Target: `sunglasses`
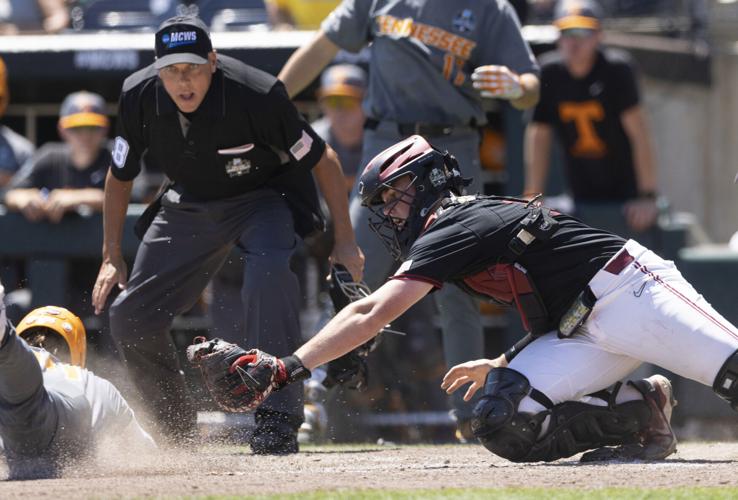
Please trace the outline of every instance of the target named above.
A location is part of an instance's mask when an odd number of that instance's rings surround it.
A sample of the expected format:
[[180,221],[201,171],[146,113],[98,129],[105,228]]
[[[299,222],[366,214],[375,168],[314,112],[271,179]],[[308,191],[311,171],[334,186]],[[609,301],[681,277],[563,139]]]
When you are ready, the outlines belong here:
[[322,105],[326,107],[331,109],[350,110],[355,109],[360,106],[361,102],[358,98],[347,96],[325,96],[321,100]]

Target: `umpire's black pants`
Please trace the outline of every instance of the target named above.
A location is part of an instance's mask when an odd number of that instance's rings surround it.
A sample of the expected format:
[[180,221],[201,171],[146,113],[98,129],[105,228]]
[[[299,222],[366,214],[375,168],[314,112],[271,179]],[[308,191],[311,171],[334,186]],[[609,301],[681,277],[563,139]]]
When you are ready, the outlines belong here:
[[[245,348],[258,348],[277,356],[289,355],[297,348],[301,338],[299,320],[299,284],[288,264],[296,242],[292,216],[286,203],[278,193],[267,188],[227,199],[203,202],[189,200],[172,188],[163,197],[162,206],[140,245],[126,289],[116,298],[110,310],[111,331],[134,382],[164,430],[176,435],[191,432],[195,423],[195,410],[189,400],[170,329],[174,317],[191,308],[207,284],[220,268],[235,244],[240,248],[244,257],[244,282],[241,294],[245,317],[245,330],[236,341]],[[303,418],[301,384],[293,384],[268,398],[263,407]]]

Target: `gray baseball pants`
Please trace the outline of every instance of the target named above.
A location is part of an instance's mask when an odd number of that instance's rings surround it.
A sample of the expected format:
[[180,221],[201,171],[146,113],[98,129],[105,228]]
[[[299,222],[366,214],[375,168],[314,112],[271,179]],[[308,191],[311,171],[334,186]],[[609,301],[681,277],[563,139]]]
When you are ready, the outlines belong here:
[[45,389],[42,370],[32,350],[8,327],[0,352],[0,450],[6,455],[10,479],[27,479],[56,477],[60,472],[60,466],[90,449],[89,430],[92,419],[92,410],[81,392],[75,397]]
[[[448,367],[467,361],[484,357],[484,338],[478,302],[455,286],[448,284],[433,295],[440,313],[444,355]],[[364,279],[373,291],[382,285],[398,263],[394,262],[379,238],[368,226],[369,210],[361,205],[361,201],[357,194],[355,185],[351,196],[350,213],[358,244],[365,254],[365,264]],[[471,194],[481,189],[480,180],[481,166],[479,156],[479,134],[471,128],[463,128],[449,136],[426,138],[437,148],[451,152],[458,160],[463,176],[472,178],[476,181],[468,188]],[[382,121],[375,130],[365,130],[361,165],[365,166],[378,153],[403,139],[398,133],[396,124]],[[452,397],[452,404],[456,418],[469,419],[476,399],[469,403],[463,402],[463,391],[458,391]]]
[[[170,332],[173,319],[193,306],[208,283],[221,267],[235,245],[240,249],[244,258],[242,298],[245,329],[235,338],[225,338],[246,348],[258,348],[277,356],[287,356],[296,349],[301,339],[299,319],[299,284],[288,265],[296,240],[292,215],[286,203],[278,193],[270,189],[262,189],[227,199],[210,201],[191,201],[174,187],[164,194],[162,206],[140,245],[126,289],[115,300],[110,311],[111,332],[133,380],[145,401],[155,413],[163,430],[176,435],[192,432],[195,421],[195,409],[189,400],[178,356]],[[262,407],[303,418],[301,384],[294,384],[270,396]]]

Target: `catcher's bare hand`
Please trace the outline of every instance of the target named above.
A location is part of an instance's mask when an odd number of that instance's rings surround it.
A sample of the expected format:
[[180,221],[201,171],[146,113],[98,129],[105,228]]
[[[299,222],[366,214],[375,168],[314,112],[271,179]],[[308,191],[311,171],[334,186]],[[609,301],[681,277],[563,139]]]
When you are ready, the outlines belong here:
[[482,97],[507,99],[508,100],[514,100],[520,98],[524,93],[523,88],[518,75],[505,66],[493,65],[486,65],[475,68],[472,74],[473,87],[481,92]]
[[452,367],[445,375],[440,388],[445,390],[447,394],[451,394],[461,387],[466,384],[471,383],[464,396],[464,401],[469,401],[478,390],[484,386],[487,375],[492,368],[501,367],[500,358],[493,360],[487,359],[483,359],[466,362]]
[[116,283],[120,289],[125,289],[127,281],[127,267],[121,255],[116,257],[105,258],[102,263],[93,289],[92,298],[92,304],[95,309],[95,314],[99,314],[104,310],[107,298],[112,288]]

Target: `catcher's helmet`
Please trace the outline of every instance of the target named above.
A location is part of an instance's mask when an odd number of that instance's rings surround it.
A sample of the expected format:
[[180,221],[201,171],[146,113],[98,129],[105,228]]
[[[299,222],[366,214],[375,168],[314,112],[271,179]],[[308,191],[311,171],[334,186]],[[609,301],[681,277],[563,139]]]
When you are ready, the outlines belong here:
[[[371,160],[361,175],[358,187],[363,205],[368,207],[373,214],[369,220],[369,225],[377,234],[395,259],[400,259],[409,249],[422,230],[425,219],[434,203],[450,192],[459,195],[463,194],[464,186],[469,183],[462,178],[456,159],[447,152],[441,152],[421,136],[414,135],[384,150]],[[384,204],[381,194],[388,189],[393,189],[406,196],[410,194],[410,187],[414,188],[415,192],[410,203],[409,217],[399,226],[391,217],[383,213]],[[411,177],[408,190],[400,191],[391,184],[405,176]],[[401,198],[390,203],[405,202]]]
[[[16,328],[16,333],[31,345],[49,349],[55,344],[68,348],[70,358],[62,360],[84,368],[86,360],[86,331],[81,319],[65,308],[53,306],[46,306],[34,310],[24,317]],[[51,352],[63,359],[63,353]],[[63,342],[57,342],[61,338]]]

